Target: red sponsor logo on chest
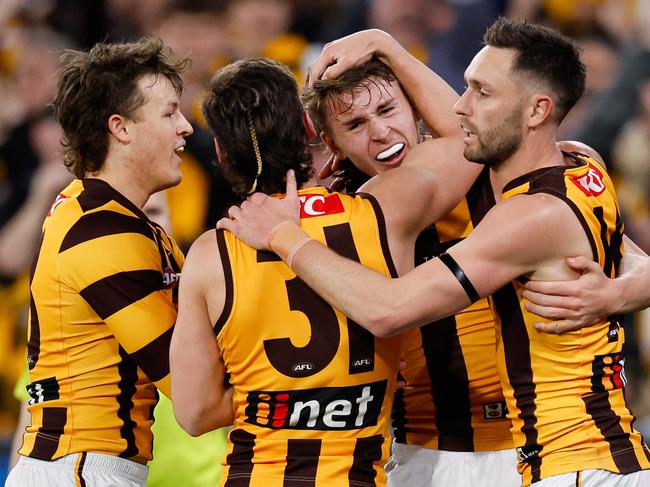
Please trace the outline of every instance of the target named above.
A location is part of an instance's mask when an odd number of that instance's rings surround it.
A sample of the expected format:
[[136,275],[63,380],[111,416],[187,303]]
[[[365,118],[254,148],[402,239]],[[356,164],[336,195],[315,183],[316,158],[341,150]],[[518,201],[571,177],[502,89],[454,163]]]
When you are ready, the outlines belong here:
[[320,194],[304,194],[299,196],[299,198],[301,205],[301,218],[307,218],[340,213],[344,213],[344,208],[341,200],[338,194],[327,195],[327,196]]
[[605,191],[606,187],[603,181],[603,173],[593,165],[589,164],[589,168],[587,174],[581,175],[583,176],[570,177],[570,180],[584,193],[588,196],[597,196],[601,194]]

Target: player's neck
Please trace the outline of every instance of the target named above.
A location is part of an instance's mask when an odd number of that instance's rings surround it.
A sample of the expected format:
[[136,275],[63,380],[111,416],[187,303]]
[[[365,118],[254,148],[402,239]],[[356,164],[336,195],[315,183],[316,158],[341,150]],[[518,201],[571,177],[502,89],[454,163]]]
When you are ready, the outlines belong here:
[[104,181],[130,201],[136,206],[141,209],[146,203],[151,193],[141,185],[137,176],[126,170],[120,162],[116,162],[108,157],[100,171],[86,175],[86,178],[92,178],[99,179]]
[[498,165],[491,166],[490,176],[495,195],[499,199],[504,186],[512,180],[523,175],[544,167],[550,167],[566,164],[562,153],[557,146],[554,133],[549,133],[537,136],[527,137],[523,140],[518,150],[510,157]]

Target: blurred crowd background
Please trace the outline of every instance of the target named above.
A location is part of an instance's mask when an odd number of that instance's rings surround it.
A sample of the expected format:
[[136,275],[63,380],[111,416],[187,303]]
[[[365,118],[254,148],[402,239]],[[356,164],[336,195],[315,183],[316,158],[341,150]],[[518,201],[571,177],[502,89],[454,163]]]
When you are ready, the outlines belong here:
[[[134,0],[0,0],[0,482],[3,478],[18,411],[18,403],[11,391],[25,366],[29,268],[40,237],[40,225],[56,194],[72,178],[62,165],[61,132],[47,107],[55,92],[59,52],[64,48],[88,49],[97,42],[133,41],[143,36],[159,36],[180,55],[189,55],[194,63],[186,75],[182,109],[195,128],[183,155],[183,183],[167,192],[173,234],[185,249],[197,236],[216,222],[233,198],[213,162],[213,145],[199,110],[204,83],[216,69],[240,57],[267,56],[289,65],[302,85],[309,66],[324,43],[360,29],[375,27],[384,29],[449,82],[457,91],[463,92],[463,71],[480,47],[483,32],[500,14],[551,25],[580,42],[588,69],[587,92],[562,125],[561,138],[581,140],[602,153],[616,182],[628,235],[650,253],[650,0]],[[638,418],[637,426],[650,435],[650,312],[627,317],[628,346],[626,368],[630,388],[628,397]],[[327,158],[321,147],[314,147],[316,162]]]

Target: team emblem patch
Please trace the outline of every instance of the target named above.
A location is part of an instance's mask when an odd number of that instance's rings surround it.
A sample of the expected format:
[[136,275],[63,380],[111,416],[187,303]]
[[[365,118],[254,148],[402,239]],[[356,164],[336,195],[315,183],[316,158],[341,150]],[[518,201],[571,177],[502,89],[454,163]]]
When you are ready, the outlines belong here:
[[603,173],[593,165],[589,163],[589,168],[587,174],[577,177],[570,177],[571,181],[583,192],[588,196],[597,196],[601,194],[605,191],[606,187],[603,181]]

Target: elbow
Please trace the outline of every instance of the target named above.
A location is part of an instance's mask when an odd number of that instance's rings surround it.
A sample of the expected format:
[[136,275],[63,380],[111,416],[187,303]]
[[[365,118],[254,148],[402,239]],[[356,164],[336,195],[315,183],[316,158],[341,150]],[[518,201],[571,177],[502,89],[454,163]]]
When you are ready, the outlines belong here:
[[191,437],[197,437],[209,431],[196,422],[180,422],[179,420],[179,424]]
[[174,414],[179,425],[190,435],[194,437],[199,436],[203,434],[233,424],[233,416],[232,407],[229,403],[213,407],[201,407],[197,408],[185,403],[173,402]]
[[361,321],[362,326],[372,333],[375,337],[384,338],[391,337],[403,331],[403,323],[399,311],[391,306],[377,306],[372,309],[368,310],[367,314]]
[[184,408],[174,406],[174,411],[176,419],[181,428],[193,437],[200,436],[208,431],[199,414],[188,411]]
[[196,437],[217,429],[228,425],[229,423],[216,418],[211,418],[204,414],[176,414],[176,418],[178,423],[184,431],[185,431],[191,436]]

